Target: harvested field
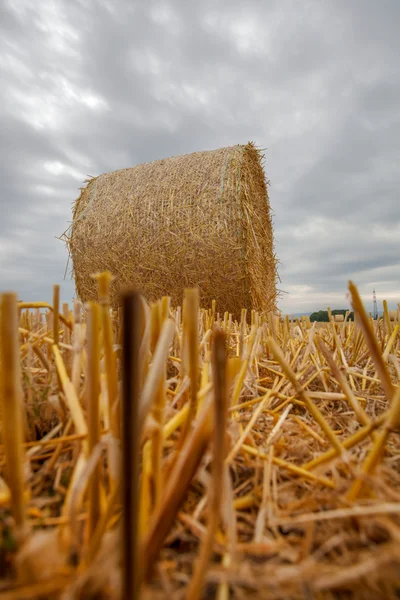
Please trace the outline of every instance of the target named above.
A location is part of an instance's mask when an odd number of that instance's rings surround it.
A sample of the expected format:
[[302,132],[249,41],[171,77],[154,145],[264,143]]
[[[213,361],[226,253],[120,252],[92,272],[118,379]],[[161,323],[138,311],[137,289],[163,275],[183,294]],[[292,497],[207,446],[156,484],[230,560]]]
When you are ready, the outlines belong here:
[[55,286],[53,305],[18,303],[14,294],[2,295],[0,341],[1,359],[0,598],[172,598],[353,599],[397,598],[400,590],[400,347],[399,324],[388,319],[370,320],[353,284],[348,284],[357,321],[310,326],[306,320],[290,323],[270,313],[264,317],[253,311],[236,322],[218,303],[200,309],[197,289],[186,289],[183,307],[171,306],[169,297],[148,305],[137,293],[125,293],[119,311],[109,310],[109,274],[98,276],[99,303],[59,307],[59,288]]

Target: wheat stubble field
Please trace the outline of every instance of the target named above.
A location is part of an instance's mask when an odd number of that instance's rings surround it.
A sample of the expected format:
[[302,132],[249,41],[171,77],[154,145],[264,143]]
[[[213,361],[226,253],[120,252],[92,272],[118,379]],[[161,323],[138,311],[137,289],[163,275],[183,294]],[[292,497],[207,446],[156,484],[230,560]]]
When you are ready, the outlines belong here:
[[3,294],[1,301],[1,511],[0,598],[166,598],[396,598],[399,591],[400,521],[399,425],[400,413],[399,323],[384,318],[374,322],[364,309],[355,285],[348,284],[357,322],[331,323],[319,328],[303,319],[293,323],[272,313],[242,312],[238,321],[216,304],[201,308],[197,289],[186,289],[182,307],[172,306],[168,296],[149,304],[136,292],[125,293],[119,310],[109,308],[109,273],[97,276],[98,302],[59,307],[59,288],[55,285],[52,305],[19,303],[14,294]]

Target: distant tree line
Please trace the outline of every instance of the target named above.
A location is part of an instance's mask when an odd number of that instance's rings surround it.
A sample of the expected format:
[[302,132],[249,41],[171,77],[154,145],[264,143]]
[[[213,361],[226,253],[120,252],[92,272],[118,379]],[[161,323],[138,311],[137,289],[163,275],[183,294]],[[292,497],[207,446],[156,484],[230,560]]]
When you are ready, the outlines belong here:
[[[329,320],[328,311],[324,311],[323,310],[312,313],[310,316],[310,321],[313,322],[329,322]],[[347,311],[346,309],[335,309],[331,311],[332,315],[341,315],[345,316]],[[353,321],[354,319],[354,313],[350,311],[349,315],[348,320]]]

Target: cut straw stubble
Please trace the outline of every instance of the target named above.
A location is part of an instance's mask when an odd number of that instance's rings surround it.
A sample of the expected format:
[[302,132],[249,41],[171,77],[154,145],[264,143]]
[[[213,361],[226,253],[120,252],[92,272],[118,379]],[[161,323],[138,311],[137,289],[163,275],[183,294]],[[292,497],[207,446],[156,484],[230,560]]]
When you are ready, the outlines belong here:
[[152,362],[142,391],[139,415],[139,432],[142,434],[146,419],[150,411],[155,397],[159,389],[160,384],[163,378],[163,368],[168,357],[170,348],[175,334],[175,325],[173,321],[168,319],[163,324]]
[[54,344],[58,346],[59,340],[59,324],[60,310],[59,312],[60,304],[60,285],[54,285],[53,288],[53,336]]
[[2,433],[6,458],[7,474],[7,483],[11,493],[12,507],[12,512],[19,535],[25,535],[26,518],[24,496],[24,463],[23,430],[23,412],[18,329],[18,320],[17,297],[15,293],[4,293],[1,298],[0,343],[0,398],[2,413],[3,429]]
[[[238,393],[240,401],[229,409],[226,436],[233,448],[242,433],[247,436],[230,465],[224,464],[224,477],[219,486],[223,505],[216,535],[210,511],[213,504],[215,453],[202,442],[204,450],[197,450],[199,468],[191,467],[191,478],[185,470],[193,459],[187,452],[187,443],[194,449],[192,437],[203,414],[202,399],[208,404],[209,418],[213,421],[212,389],[214,377],[211,363],[214,317],[221,324],[215,305],[201,311],[199,322],[199,362],[202,366],[195,416],[183,448],[177,449],[189,410],[189,392],[185,398],[181,394],[190,384],[188,359],[184,375],[178,368],[182,364],[182,327],[179,310],[169,312],[175,323],[175,336],[161,368],[168,378],[157,387],[141,437],[140,461],[150,465],[149,508],[147,522],[139,541],[144,562],[147,530],[160,537],[160,529],[154,529],[153,517],[160,514],[173,474],[181,501],[181,510],[161,513],[169,519],[169,530],[159,542],[159,557],[148,564],[154,575],[143,590],[145,598],[184,597],[190,587],[201,597],[214,593],[219,600],[250,592],[258,599],[269,593],[277,597],[303,597],[305,577],[312,593],[323,588],[323,597],[344,593],[356,597],[377,589],[394,598],[398,589],[397,558],[388,570],[377,568],[376,555],[385,552],[387,536],[398,545],[392,547],[399,557],[400,530],[398,520],[399,483],[397,473],[399,401],[396,397],[400,377],[399,331],[393,323],[390,335],[382,318],[377,324],[369,320],[395,393],[387,398],[376,366],[359,325],[351,323],[341,330],[337,325],[314,331],[304,317],[289,329],[286,321],[259,315],[257,332],[246,370],[242,369],[251,338],[249,324],[243,330],[244,357],[236,357],[241,325],[234,321],[227,337],[227,389]],[[32,462],[31,498],[26,508],[29,522],[36,530],[52,528],[52,533],[72,531],[74,567],[68,568],[70,555],[60,547],[62,566],[50,567],[57,543],[42,558],[47,569],[40,569],[36,560],[30,572],[42,577],[45,570],[53,578],[66,567],[70,575],[57,596],[73,597],[78,587],[82,594],[114,595],[126,576],[118,547],[123,530],[121,479],[113,464],[114,491],[110,485],[110,461],[101,462],[101,489],[108,492],[93,536],[86,535],[92,506],[83,502],[98,460],[103,458],[106,444],[92,444],[88,435],[78,433],[79,419],[73,418],[73,404],[64,398],[62,382],[53,378],[52,396],[57,394],[63,402],[64,414],[39,419],[50,428],[35,433],[35,419],[30,409],[37,396],[47,402],[46,391],[49,375],[36,355],[28,355],[32,346],[47,352],[47,343],[53,344],[53,320],[41,324],[25,311],[20,318],[20,358],[23,383],[32,386],[32,394],[25,388],[25,402],[33,440],[26,445],[34,458],[45,462]],[[268,334],[275,340],[299,385],[314,402],[346,450],[346,464],[315,421],[279,362],[274,360],[267,343]],[[83,410],[90,435],[91,423],[89,392],[92,336],[88,311],[82,315],[83,352],[79,350],[80,370],[75,394],[88,410]],[[143,311],[144,327],[138,327],[143,351],[139,354],[140,392],[151,374],[158,340],[151,337],[149,311]],[[0,596],[27,597],[37,595],[38,587],[26,588],[26,566],[19,560],[36,536],[35,531],[16,555],[17,577]],[[65,329],[60,321],[57,368],[65,385],[71,376],[70,363],[73,339],[64,344]],[[156,463],[149,459],[161,438],[161,506],[153,508]],[[348,387],[343,395],[336,369],[324,359],[315,338],[321,338]],[[163,384],[168,404],[160,425],[154,411]],[[66,474],[65,467],[70,471],[58,494],[47,498],[46,485]],[[365,426],[348,405],[352,393],[369,420]],[[120,318],[112,322],[120,347],[112,349],[116,357],[121,355],[123,326]],[[172,456],[176,467],[183,451],[187,459],[178,476],[166,468]],[[106,403],[101,414],[104,435],[110,435]],[[343,563],[363,564],[362,573],[343,570]],[[107,397],[104,353],[102,359],[102,399]],[[269,390],[273,404],[266,410],[263,402]],[[286,528],[277,540],[270,538],[279,526]],[[244,381],[235,386],[234,380],[241,367]],[[251,321],[257,331],[257,314],[251,310]],[[4,468],[4,447],[0,447],[0,461]],[[351,502],[352,483],[359,487]],[[324,580],[315,585],[315,572]],[[81,444],[88,445],[87,459]],[[99,334],[101,353],[104,335]],[[152,435],[162,430],[162,438]],[[48,517],[48,511],[61,516]]]
[[339,455],[344,455],[344,448],[319,410],[305,391],[297,379],[295,374],[290,366],[285,359],[281,350],[273,338],[269,337],[267,343],[275,359],[281,366],[284,373],[292,384],[299,396],[307,406],[308,409],[327,437],[333,447]]
[[81,301],[77,300],[74,303],[74,319],[73,342],[73,356],[71,378],[72,384],[78,395],[80,390],[82,357],[83,343],[83,339],[82,310]]
[[214,334],[212,358],[214,393],[214,409],[215,419],[214,424],[213,447],[212,479],[209,500],[209,517],[207,531],[201,545],[200,552],[186,596],[187,600],[198,600],[201,596],[207,568],[212,554],[213,546],[219,523],[221,504],[221,496],[220,487],[224,477],[225,440],[227,405],[226,366],[227,362],[226,351],[226,339],[224,333],[217,330]]
[[174,468],[168,480],[164,493],[164,499],[162,504],[151,519],[149,530],[143,545],[144,563],[144,578],[149,580],[154,565],[167,535],[178,511],[186,495],[190,484],[198,468],[209,442],[212,431],[212,419],[210,413],[211,405],[210,401],[206,401],[192,431],[178,455]]
[[180,444],[182,447],[190,429],[191,423],[196,413],[197,395],[199,368],[199,342],[198,338],[199,292],[197,288],[185,290],[183,324],[184,330],[183,334],[187,347],[183,350],[187,352],[188,364],[188,374],[190,378],[190,387],[189,410],[187,419],[181,435]]
[[[154,507],[157,508],[161,504],[163,484],[162,471],[163,445],[164,439],[163,435],[164,415],[166,399],[166,393],[165,389],[166,381],[166,366],[161,367],[163,371],[158,392],[154,400],[152,415],[156,424],[152,437],[152,450],[151,454],[152,472],[154,495]],[[152,314],[152,323],[153,337],[152,350],[153,352],[159,338],[161,327],[168,318],[169,310],[169,297],[163,297],[163,299],[153,305]]]
[[373,445],[362,466],[360,474],[354,482],[348,494],[348,499],[353,502],[361,492],[364,486],[364,481],[365,477],[373,473],[382,458],[383,453],[390,433],[397,429],[400,423],[400,389],[399,387],[394,395],[387,415],[384,422],[382,429],[374,439]]
[[[99,340],[100,310],[98,305],[94,303],[90,303],[88,313],[88,362],[86,388],[88,413],[88,450],[90,456],[100,441],[100,408],[99,404],[100,384],[100,349]],[[89,512],[88,529],[89,539],[93,535],[100,516],[100,465],[97,464],[92,475],[89,488]]]
[[352,391],[345,378],[342,374],[321,338],[316,338],[315,342],[318,349],[322,354],[327,362],[332,374],[336,379],[339,384],[349,403],[356,415],[360,423],[364,425],[369,425],[370,419],[363,409]]
[[139,464],[140,442],[139,404],[140,384],[140,367],[139,363],[142,315],[140,295],[136,292],[128,292],[122,297],[123,315],[123,360],[122,445],[123,449],[122,462],[122,483],[123,521],[122,536],[123,575],[123,598],[140,599],[141,573],[138,538],[139,532]]
[[352,305],[358,319],[358,322],[362,330],[363,335],[378,374],[387,398],[389,400],[393,397],[393,386],[391,379],[384,362],[375,336],[371,324],[361,300],[358,290],[351,280],[348,285],[351,296]]
[[107,272],[94,275],[98,283],[99,291],[98,291],[103,334],[103,341],[106,375],[108,398],[109,420],[112,433],[117,439],[119,435],[119,420],[117,407],[118,393],[117,368],[116,359],[113,348],[113,333],[110,315],[109,290],[112,279],[111,273]]

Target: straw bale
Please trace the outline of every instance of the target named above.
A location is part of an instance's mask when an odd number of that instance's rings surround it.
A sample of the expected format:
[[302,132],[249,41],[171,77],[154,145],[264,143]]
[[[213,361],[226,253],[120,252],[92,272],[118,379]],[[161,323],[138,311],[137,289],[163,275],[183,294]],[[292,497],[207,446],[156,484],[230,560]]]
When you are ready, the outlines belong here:
[[77,294],[84,302],[97,297],[97,286],[92,273],[108,270],[115,276],[111,299],[116,306],[121,288],[131,284],[141,290],[150,302],[164,295],[171,296],[173,306],[181,303],[184,287],[199,286],[202,306],[209,306],[212,300],[237,317],[244,306],[265,312],[276,308],[276,261],[273,249],[273,230],[266,181],[262,164],[263,156],[253,143],[169,158],[101,175],[88,181],[74,206],[73,221],[67,240],[72,258]]
[[336,314],[335,316],[334,314],[334,321],[339,323],[344,322],[344,315],[340,314]]

